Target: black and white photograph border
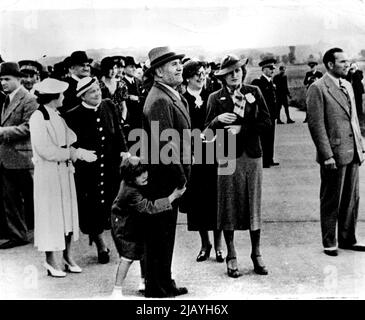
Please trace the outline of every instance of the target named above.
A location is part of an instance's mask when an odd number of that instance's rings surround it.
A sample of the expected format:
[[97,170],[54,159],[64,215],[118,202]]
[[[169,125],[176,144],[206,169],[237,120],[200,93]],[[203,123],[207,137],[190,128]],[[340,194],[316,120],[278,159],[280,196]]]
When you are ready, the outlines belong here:
[[[246,83],[250,83],[260,72],[258,65],[261,54],[270,53],[281,59],[295,58],[287,64],[287,73],[293,98],[290,102],[290,114],[295,123],[276,126],[275,158],[281,165],[263,170],[261,251],[270,273],[265,276],[255,275],[250,257],[250,236],[247,230],[234,232],[239,270],[243,275],[236,279],[227,277],[226,263],[217,263],[213,256],[203,262],[195,262],[200,248],[199,232],[187,231],[187,216],[179,211],[172,267],[173,277],[180,286],[188,287],[189,292],[177,299],[200,300],[336,299],[365,299],[365,253],[339,249],[339,256],[333,257],[323,254],[319,214],[320,202],[319,195],[320,179],[315,147],[311,139],[302,105],[305,93],[303,82],[309,58],[321,59],[325,51],[333,47],[342,47],[352,61],[356,61],[361,69],[365,70],[365,4],[363,0],[325,0],[317,1],[285,0],[238,1],[194,0],[146,1],[78,0],[48,1],[2,0],[0,4],[0,55],[4,61],[36,60],[46,66],[55,64],[77,50],[84,50],[94,60],[113,55],[134,56],[137,62],[145,62],[152,47],[167,45],[191,57],[218,62],[225,54],[234,53],[250,59],[247,69]],[[113,289],[119,259],[110,231],[106,231],[106,244],[111,250],[110,263],[98,265],[95,249],[88,244],[88,237],[80,232],[80,238],[73,246],[74,258],[83,270],[82,274],[70,273],[64,278],[50,278],[43,267],[44,253],[37,251],[32,242],[25,246],[0,251],[0,298],[5,300],[62,299],[109,299]],[[126,279],[123,293],[126,300],[148,300],[138,289],[140,278],[139,263],[133,263]],[[365,168],[360,165],[360,203],[356,237],[365,240]],[[360,119],[361,129],[364,129],[364,119]]]

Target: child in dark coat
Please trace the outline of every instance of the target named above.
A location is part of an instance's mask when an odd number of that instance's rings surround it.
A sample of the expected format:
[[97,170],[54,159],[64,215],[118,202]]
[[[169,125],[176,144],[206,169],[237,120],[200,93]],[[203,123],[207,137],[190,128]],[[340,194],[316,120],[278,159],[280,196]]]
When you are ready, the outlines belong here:
[[146,166],[140,162],[140,158],[134,156],[130,156],[122,161],[121,170],[121,176],[123,177],[118,194],[112,205],[112,212],[111,219],[113,240],[120,256],[120,262],[118,267],[114,289],[112,295],[114,297],[122,297],[122,286],[130,267],[134,260],[141,260],[144,252],[144,240],[143,236],[144,232],[144,215],[161,213],[172,209],[171,205],[173,201],[181,197],[185,191],[185,188],[181,189],[175,189],[170,196],[152,201],[143,196],[142,192],[143,188],[148,182],[148,172]]

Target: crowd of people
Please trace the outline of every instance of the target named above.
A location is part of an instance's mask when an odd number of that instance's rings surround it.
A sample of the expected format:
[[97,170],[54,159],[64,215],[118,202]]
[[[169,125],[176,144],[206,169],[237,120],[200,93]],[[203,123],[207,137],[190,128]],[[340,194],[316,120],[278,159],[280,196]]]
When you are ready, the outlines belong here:
[[[0,249],[9,249],[30,243],[28,231],[34,228],[34,245],[45,254],[44,268],[51,277],[65,277],[67,272],[78,273],[83,271],[72,254],[72,241],[78,241],[80,230],[89,237],[90,246],[95,243],[98,262],[104,264],[110,261],[110,251],[104,239],[104,230],[110,230],[120,258],[112,296],[122,296],[123,282],[133,261],[140,260],[142,289],[146,297],[173,297],[188,293],[188,288],[177,286],[171,271],[178,211],[186,213],[188,231],[199,231],[201,246],[195,261],[202,262],[208,259],[214,244],[215,256],[217,263],[226,261],[227,275],[233,278],[241,277],[233,234],[238,230],[249,230],[251,242],[251,257],[254,273],[267,276],[269,271],[263,260],[260,243],[262,222],[261,209],[263,169],[280,165],[274,160],[275,124],[281,123],[280,110],[283,105],[288,123],[294,123],[289,114],[288,99],[290,95],[285,66],[281,65],[274,77],[277,61],[271,57],[264,57],[259,64],[263,74],[249,84],[245,83],[248,60],[229,53],[217,64],[200,61],[172,51],[169,47],[155,47],[148,54],[148,60],[142,65],[129,55],[104,57],[98,65],[83,51],[76,51],[46,72],[37,61],[1,62],[0,67],[1,92],[0,148],[1,205],[0,216],[0,234],[6,241],[0,245]],[[362,76],[356,65],[351,65],[344,51],[334,47],[324,54],[325,76],[316,69],[318,61],[308,61],[311,70],[305,75],[304,84],[307,88],[307,123],[318,154],[317,160],[321,166],[320,213],[324,254],[337,256],[337,247],[364,252],[365,247],[358,243],[355,236],[359,199],[359,168],[365,152],[357,115],[362,112],[362,92],[358,95]],[[140,148],[136,153],[136,134],[140,133]],[[223,251],[223,238],[227,249],[225,258]],[[213,246],[208,232],[213,231]],[[63,251],[62,260],[56,254]]]

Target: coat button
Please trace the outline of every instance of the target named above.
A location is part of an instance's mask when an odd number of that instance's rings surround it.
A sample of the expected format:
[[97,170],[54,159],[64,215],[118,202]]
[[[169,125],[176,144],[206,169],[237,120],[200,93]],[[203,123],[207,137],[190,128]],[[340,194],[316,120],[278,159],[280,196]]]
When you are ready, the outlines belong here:
[[105,140],[105,137],[103,136],[100,138],[103,140]]
[[100,122],[100,118],[97,118],[96,121],[99,122]]
[[99,131],[103,131],[103,128],[101,127],[100,126]]

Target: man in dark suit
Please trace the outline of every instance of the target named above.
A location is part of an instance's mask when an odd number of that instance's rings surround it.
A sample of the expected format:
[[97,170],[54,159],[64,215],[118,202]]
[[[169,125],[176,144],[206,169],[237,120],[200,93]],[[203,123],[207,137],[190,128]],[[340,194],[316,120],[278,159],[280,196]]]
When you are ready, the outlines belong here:
[[[349,67],[349,62],[346,54],[339,48],[333,48],[324,53],[323,60],[327,72],[322,78],[312,84],[307,92],[308,124],[312,138],[317,150],[317,160],[320,165],[321,186],[320,191],[320,211],[322,235],[322,241],[324,248],[324,253],[331,256],[337,256],[337,240],[339,248],[360,251],[365,251],[365,246],[358,245],[355,234],[359,203],[359,165],[363,162],[365,150],[362,139],[356,109],[354,94],[350,83],[345,80]],[[336,223],[337,227],[337,239],[336,238]]]
[[362,82],[363,78],[363,74],[362,70],[360,70],[356,63],[351,63],[350,68],[348,74],[346,78],[352,85],[355,97],[356,106],[357,112],[358,117],[360,118],[363,114],[363,99],[362,97],[364,92],[364,86]]
[[129,126],[129,130],[141,128],[142,126],[144,98],[142,94],[142,84],[140,80],[136,76],[136,68],[140,66],[135,62],[134,58],[130,56],[126,56],[124,60],[125,65],[124,70],[124,76],[123,80],[126,84],[128,88],[128,96],[126,101],[127,109],[127,117],[126,121]]
[[63,80],[69,84],[68,89],[64,92],[64,96],[63,105],[59,110],[61,113],[65,113],[69,110],[81,104],[81,99],[76,96],[76,90],[78,81],[83,78],[90,76],[91,69],[90,64],[93,60],[87,56],[86,51],[76,51],[71,54],[71,56],[65,59],[64,62],[69,70],[70,76]]
[[286,116],[288,125],[289,123],[293,123],[296,121],[294,121],[290,118],[288,101],[288,97],[291,98],[291,96],[288,87],[288,81],[287,77],[285,73],[286,69],[285,66],[280,66],[279,69],[279,73],[274,76],[273,81],[276,87],[277,101],[278,110],[277,121],[278,124],[282,124],[285,123],[281,121],[280,116],[281,107],[284,106]]
[[[186,100],[175,90],[183,81],[182,74],[183,69],[180,59],[185,55],[173,53],[168,47],[158,47],[151,50],[148,55],[151,63],[147,73],[154,77],[154,83],[147,96],[143,111],[143,127],[150,140],[149,151],[149,188],[151,198],[156,199],[167,196],[176,188],[182,189],[182,193],[190,175],[191,160],[190,151],[190,133],[191,124]],[[172,210],[147,217],[146,240],[146,286],[145,293],[146,297],[164,297],[175,296],[187,293],[187,289],[177,287],[171,275],[171,265],[174,245],[177,216],[177,205],[174,201]],[[160,139],[160,135],[165,133],[172,128],[176,136],[172,140]],[[167,149],[172,151],[172,162],[168,161],[170,152],[166,153]]]
[[269,57],[264,57],[262,61],[258,64],[262,69],[262,73],[261,77],[252,81],[252,85],[258,86],[263,94],[265,101],[269,111],[272,124],[271,128],[261,135],[261,139],[263,152],[263,167],[268,168],[279,165],[279,163],[274,161],[274,152],[275,130],[275,124],[278,112],[277,110],[276,89],[272,79],[275,68],[276,59]]
[[33,216],[33,185],[32,172],[33,166],[31,160],[32,154],[30,142],[29,123],[29,119],[31,115],[36,109],[38,105],[34,96],[27,92],[21,85],[21,79],[24,75],[19,70],[18,64],[14,62],[5,62],[0,65],[0,78],[4,91],[7,95],[2,109],[0,121],[0,172],[2,188],[2,195],[4,206],[4,216],[6,221],[7,235],[8,241],[0,245],[0,249],[6,249],[26,244],[30,241],[28,241],[26,220]]
[[[311,84],[322,77],[323,76],[322,72],[318,71],[317,68],[318,63],[314,58],[310,58],[307,63],[310,68],[310,72],[309,70],[306,74],[303,82],[307,89],[308,89]],[[306,116],[303,122],[304,123],[308,122],[307,121],[307,114],[306,112]]]

